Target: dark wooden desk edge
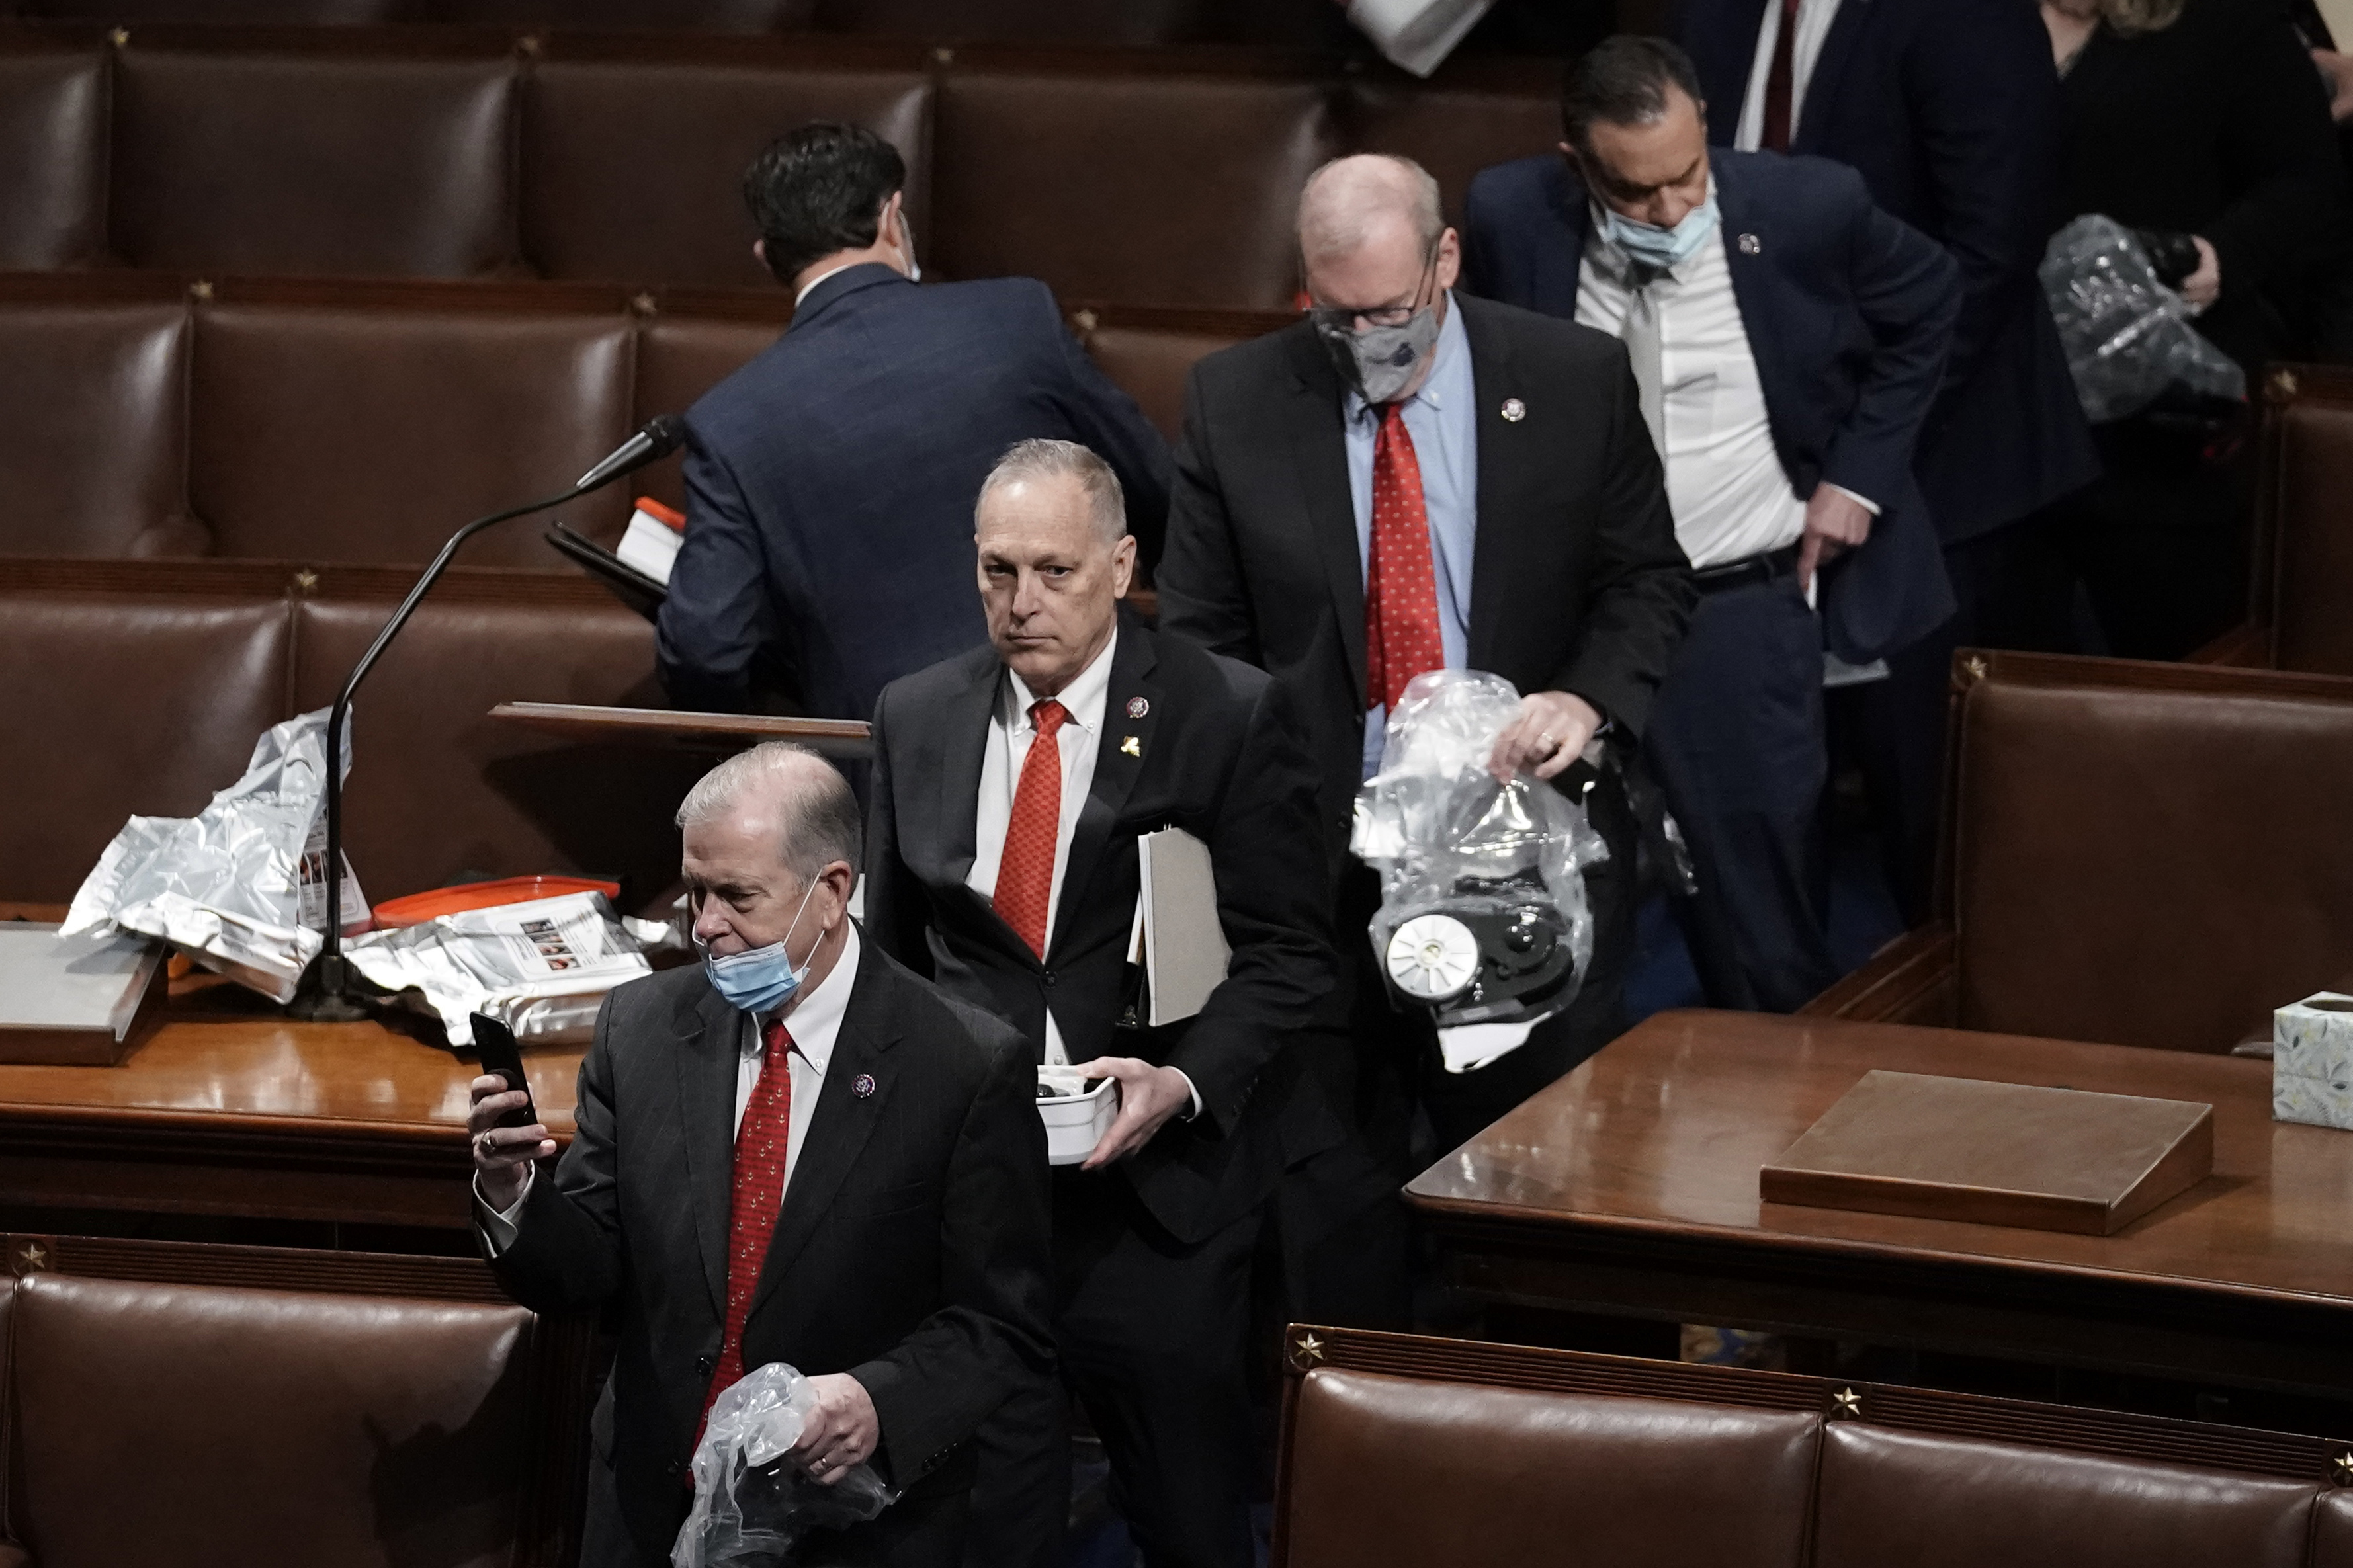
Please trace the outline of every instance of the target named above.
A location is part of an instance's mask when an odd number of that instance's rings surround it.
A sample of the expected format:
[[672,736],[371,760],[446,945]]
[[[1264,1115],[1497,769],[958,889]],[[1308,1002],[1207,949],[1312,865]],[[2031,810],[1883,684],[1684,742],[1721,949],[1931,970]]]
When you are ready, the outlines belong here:
[[684,743],[754,742],[765,738],[797,741],[825,755],[861,760],[871,756],[870,728],[864,721],[744,714],[723,714],[519,701],[500,703],[489,711],[491,718],[574,737],[668,739]]

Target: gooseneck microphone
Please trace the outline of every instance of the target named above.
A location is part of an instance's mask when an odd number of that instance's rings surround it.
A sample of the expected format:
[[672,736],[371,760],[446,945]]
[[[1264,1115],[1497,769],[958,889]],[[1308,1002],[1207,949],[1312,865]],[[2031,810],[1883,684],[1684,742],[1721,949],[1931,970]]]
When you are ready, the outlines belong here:
[[351,972],[342,944],[343,789],[343,738],[353,693],[464,543],[487,528],[575,500],[675,451],[684,437],[682,416],[657,416],[563,492],[475,520],[459,530],[446,542],[357,661],[332,706],[325,738],[326,775],[325,930],[322,950],[307,969],[298,994],[288,1005],[289,1015],[302,1021],[340,1022],[364,1018],[366,1010],[350,993]]

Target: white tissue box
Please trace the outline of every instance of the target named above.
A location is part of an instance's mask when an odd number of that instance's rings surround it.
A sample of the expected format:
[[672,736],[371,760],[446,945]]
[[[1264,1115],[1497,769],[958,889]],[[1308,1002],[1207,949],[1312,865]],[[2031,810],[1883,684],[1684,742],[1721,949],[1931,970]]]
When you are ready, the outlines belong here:
[[2322,993],[2275,1010],[2274,1038],[2274,1119],[2353,1131],[2353,995]]

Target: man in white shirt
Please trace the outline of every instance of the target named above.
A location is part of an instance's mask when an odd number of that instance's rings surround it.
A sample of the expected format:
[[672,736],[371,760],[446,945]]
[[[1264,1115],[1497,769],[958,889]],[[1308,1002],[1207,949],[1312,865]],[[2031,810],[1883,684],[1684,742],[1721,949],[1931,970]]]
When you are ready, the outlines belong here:
[[[1314,803],[1316,779],[1282,689],[1263,673],[1149,630],[1118,610],[1134,563],[1115,475],[1098,457],[1069,442],[1029,441],[1011,448],[983,485],[976,515],[979,587],[993,646],[903,678],[886,689],[874,714],[866,906],[872,939],[959,996],[1011,1021],[1042,1064],[1075,1063],[1076,1077],[1117,1080],[1120,1112],[1083,1162],[1055,1173],[1058,1343],[1064,1378],[1105,1443],[1117,1505],[1151,1567],[1247,1568],[1252,1555],[1247,1512],[1251,1426],[1244,1362],[1250,1271],[1264,1198],[1283,1168],[1335,1144],[1341,1133],[1305,1064],[1313,1048],[1336,1044],[1310,1029],[1335,976],[1324,902],[1329,877]],[[1141,835],[1179,827],[1208,847],[1217,904],[1195,913],[1230,951],[1225,975],[1195,1016],[1154,1027],[1136,965]],[[972,1562],[997,1568],[1055,1562],[1071,1473],[1054,1398],[1043,1389],[986,1432]]]
[[1935,391],[1957,300],[1956,266],[1933,242],[1873,206],[1852,173],[1820,161],[1709,151],[1695,75],[1679,48],[1661,39],[1621,36],[1581,58],[1564,88],[1564,153],[1482,173],[1470,194],[1472,287],[1616,334],[1627,342],[1646,421],[1661,450],[1678,536],[1702,596],[1655,705],[1643,752],[1690,844],[1698,892],[1682,910],[1704,986],[1715,1005],[1792,1011],[1837,978],[1827,938],[1820,807],[1828,769],[1822,696],[1823,647],[1861,665],[1926,636],[1951,611],[1933,533],[1911,472],[1913,444]]
[[551,1175],[531,1163],[555,1152],[544,1125],[501,1126],[528,1101],[494,1075],[472,1083],[476,1229],[502,1286],[537,1311],[609,1310],[620,1323],[615,1368],[595,1414],[582,1563],[588,1568],[656,1568],[666,1563],[691,1496],[687,1471],[710,1402],[749,1372],[782,1361],[810,1378],[818,1406],[788,1459],[825,1487],[865,1463],[904,1495],[873,1521],[815,1534],[814,1559],[949,1568],[962,1561],[981,1421],[1050,1369],[1047,1175],[1029,1049],[1001,1023],[944,997],[860,937],[846,909],[861,848],[859,807],[841,776],[814,752],[774,743],[730,759],[700,782],[681,808],[686,879],[703,961],[620,987],[605,1005],[578,1082],[575,1138]]

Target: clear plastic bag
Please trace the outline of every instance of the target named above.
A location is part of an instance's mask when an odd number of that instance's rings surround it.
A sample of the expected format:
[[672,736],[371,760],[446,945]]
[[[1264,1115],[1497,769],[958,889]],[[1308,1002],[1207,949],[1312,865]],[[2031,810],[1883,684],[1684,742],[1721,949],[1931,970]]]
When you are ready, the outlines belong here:
[[[277,724],[258,740],[246,772],[194,818],[133,817],[109,845],[74,899],[60,935],[109,929],[162,937],[205,964],[281,1003],[290,999],[305,968],[322,945],[325,919],[324,733],[326,709]],[[342,900],[346,932],[366,930],[370,910],[345,860]],[[352,755],[348,728],[339,765],[347,777]]]
[[506,1025],[520,1043],[539,1045],[587,1042],[604,998],[615,987],[651,973],[637,929],[649,924],[618,920],[600,892],[582,892],[449,914],[412,927],[371,932],[345,943],[346,958],[371,985],[438,1018],[452,1047],[471,1045],[470,1016],[478,1012]]
[[2246,382],[2241,366],[2189,324],[2193,312],[2179,294],[2159,281],[2145,247],[2131,231],[2113,219],[2095,214],[2078,216],[2053,236],[2039,271],[2086,418],[2098,425],[2137,414],[2171,390],[2226,400],[2243,400]]
[[785,1455],[800,1435],[816,1401],[807,1380],[786,1363],[771,1363],[757,1368],[723,1392],[714,1403],[691,1463],[694,1500],[670,1554],[673,1568],[742,1568],[777,1563],[809,1530],[839,1528],[873,1519],[899,1497],[867,1464],[859,1464],[830,1487],[817,1482]]
[[1585,867],[1607,858],[1608,849],[1578,805],[1551,784],[1522,776],[1502,784],[1485,770],[1497,735],[1516,718],[1520,698],[1509,682],[1489,673],[1445,669],[1417,677],[1388,717],[1382,767],[1358,794],[1351,848],[1380,873],[1384,897],[1367,934],[1396,996],[1429,1009],[1439,1026],[1532,1024],[1566,1007],[1582,983],[1592,953],[1593,924],[1584,882]]

